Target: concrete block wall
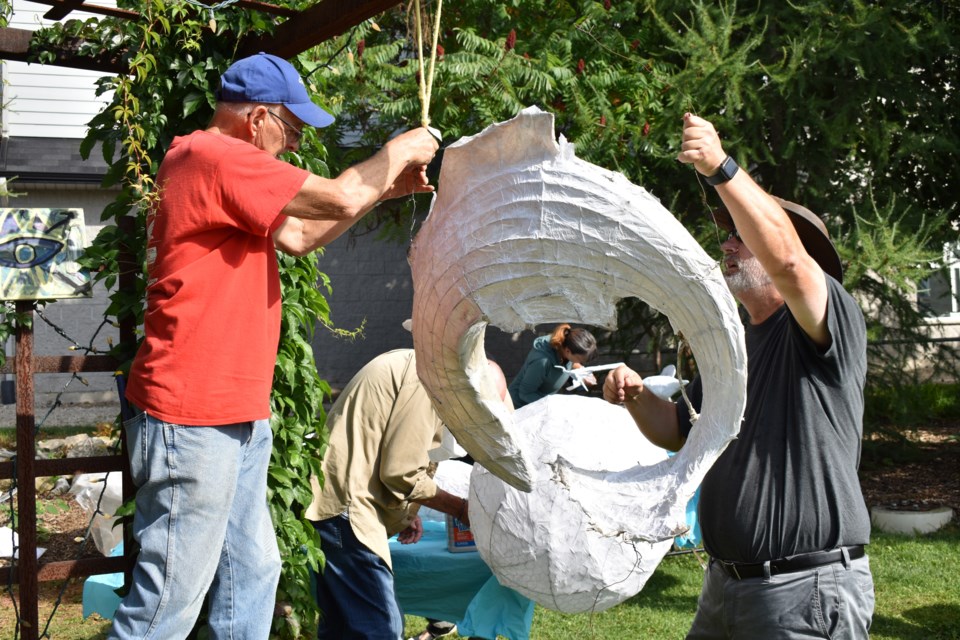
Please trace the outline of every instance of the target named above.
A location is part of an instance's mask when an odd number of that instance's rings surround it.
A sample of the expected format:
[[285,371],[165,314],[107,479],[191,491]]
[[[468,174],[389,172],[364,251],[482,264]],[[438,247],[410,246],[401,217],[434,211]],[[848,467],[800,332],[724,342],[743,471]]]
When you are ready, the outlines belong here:
[[412,283],[405,257],[405,246],[378,241],[369,235],[354,241],[347,234],[328,245],[320,259],[319,269],[330,277],[332,293],[326,295],[331,308],[331,319],[338,328],[353,331],[366,321],[363,335],[354,339],[339,338],[322,326],[318,326],[313,345],[319,373],[335,387],[342,387],[366,363],[381,353],[392,349],[412,347],[412,336],[400,324],[410,316],[412,301]]
[[[351,341],[337,338],[322,328],[318,328],[313,344],[319,372],[335,388],[342,388],[362,366],[383,352],[398,348],[413,348],[412,337],[400,324],[411,315],[413,295],[412,276],[406,259],[407,245],[378,240],[369,235],[352,239],[344,235],[328,246],[320,262],[320,269],[330,277],[333,293],[328,297],[335,325],[347,329],[354,329],[366,318],[364,336]],[[485,343],[489,355],[499,362],[509,380],[518,370],[538,333],[527,331],[517,334],[505,333],[495,328],[488,328]]]

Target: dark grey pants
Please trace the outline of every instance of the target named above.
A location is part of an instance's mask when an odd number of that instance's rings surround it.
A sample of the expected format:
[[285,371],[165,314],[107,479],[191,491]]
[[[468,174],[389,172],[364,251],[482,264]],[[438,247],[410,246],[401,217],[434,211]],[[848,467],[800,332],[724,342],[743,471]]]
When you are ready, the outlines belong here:
[[686,640],[786,640],[820,638],[835,640],[862,640],[867,639],[874,608],[874,589],[868,556],[845,563],[841,562],[803,571],[741,580],[733,579],[715,562],[711,562],[706,572],[696,614]]

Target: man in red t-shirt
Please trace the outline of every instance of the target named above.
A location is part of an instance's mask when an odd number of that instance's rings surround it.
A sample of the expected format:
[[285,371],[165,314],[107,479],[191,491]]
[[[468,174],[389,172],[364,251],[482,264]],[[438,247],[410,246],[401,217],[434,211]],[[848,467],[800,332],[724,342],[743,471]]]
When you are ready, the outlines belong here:
[[334,118],[312,102],[296,69],[280,58],[262,53],[235,62],[222,76],[216,111],[208,127],[173,140],[157,174],[158,201],[147,217],[147,305],[144,324],[145,337],[131,368],[126,397],[141,413],[125,423],[134,480],[138,486],[134,534],[141,546],[131,589],[116,613],[110,638],[184,638],[193,627],[205,594],[210,594],[209,624],[215,637],[268,638],[281,563],[266,499],[266,476],[272,442],[269,401],[280,330],[280,286],[275,249],[304,256],[339,236],[381,200],[434,190],[425,176],[438,144],[425,128],[414,129],[392,139],[373,157],[330,180],[278,160],[279,154],[297,149],[303,126],[324,127]]

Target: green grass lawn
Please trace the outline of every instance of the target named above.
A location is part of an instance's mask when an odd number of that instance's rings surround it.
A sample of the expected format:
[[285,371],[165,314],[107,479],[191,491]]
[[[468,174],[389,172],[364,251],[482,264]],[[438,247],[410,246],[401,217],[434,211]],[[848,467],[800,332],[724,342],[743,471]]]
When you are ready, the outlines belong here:
[[[955,524],[939,532],[918,538],[876,533],[868,550],[875,581],[876,605],[871,636],[874,640],[960,640],[960,527]],[[692,554],[665,558],[639,595],[617,606],[599,613],[563,614],[536,606],[531,633],[532,640],[568,640],[579,638],[602,640],[625,639],[665,640],[683,638],[693,617],[702,578],[702,570]],[[425,620],[407,615],[406,636],[414,636],[424,629]]]
[[880,640],[960,640],[960,527],[956,523],[956,514],[954,523],[949,527],[934,534],[916,538],[875,533],[869,551],[874,578],[877,604],[870,637]]

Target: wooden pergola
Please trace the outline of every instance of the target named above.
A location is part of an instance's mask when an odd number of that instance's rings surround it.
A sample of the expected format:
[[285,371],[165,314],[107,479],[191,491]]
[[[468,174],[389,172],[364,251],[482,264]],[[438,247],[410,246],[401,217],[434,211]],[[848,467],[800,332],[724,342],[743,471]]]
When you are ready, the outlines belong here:
[[[38,356],[34,353],[32,326],[22,325],[17,330],[16,357],[0,367],[0,373],[15,373],[17,382],[17,464],[10,462],[0,463],[0,479],[14,479],[19,487],[18,504],[20,558],[10,567],[0,567],[0,583],[16,582],[19,588],[21,632],[23,640],[36,640],[40,633],[38,605],[38,582],[130,570],[132,557],[128,550],[127,557],[95,558],[39,563],[36,554],[37,540],[34,478],[76,472],[119,472],[123,473],[124,499],[132,498],[133,486],[130,478],[124,437],[121,455],[61,460],[35,460],[34,376],[38,374],[95,371],[114,371],[119,364],[111,356]],[[288,59],[398,4],[398,0],[322,0],[302,11],[254,0],[239,0],[231,5],[244,10],[264,12],[282,20],[271,36],[252,35],[239,38],[238,58],[263,51]],[[0,59],[36,63],[41,49],[30,30],[3,27],[0,31]],[[122,75],[128,71],[120,56],[95,58],[78,55],[79,41],[55,53],[53,65]],[[141,20],[142,16],[135,11],[95,5],[79,0],[31,0],[52,7],[43,17],[53,20],[64,19],[74,10],[129,20]],[[120,318],[121,342],[132,349],[134,330],[132,318]],[[19,301],[17,313],[32,316],[35,304],[31,301]],[[120,287],[133,288],[129,278],[121,276]],[[128,267],[121,270],[132,273],[134,268],[126,251]],[[125,549],[131,549],[128,526]]]
[[[252,35],[240,37],[238,58],[263,51],[288,59],[398,4],[398,0],[321,0],[307,9],[300,11],[256,0],[239,0],[231,6],[248,10],[262,12],[284,20],[270,36]],[[132,20],[143,19],[137,11],[101,6],[81,0],[31,0],[52,7],[43,17],[52,20],[64,19],[73,11],[82,11],[93,14]],[[39,50],[30,30],[4,27],[0,32],[0,59],[28,62],[36,61]],[[123,73],[127,70],[120,60],[107,57],[95,58],[76,55],[76,46],[55,52],[56,58],[52,65],[113,73]]]

